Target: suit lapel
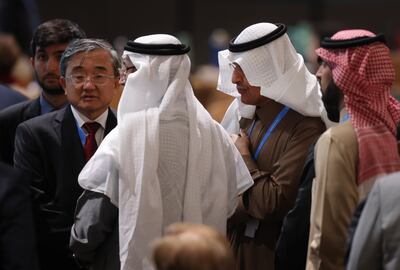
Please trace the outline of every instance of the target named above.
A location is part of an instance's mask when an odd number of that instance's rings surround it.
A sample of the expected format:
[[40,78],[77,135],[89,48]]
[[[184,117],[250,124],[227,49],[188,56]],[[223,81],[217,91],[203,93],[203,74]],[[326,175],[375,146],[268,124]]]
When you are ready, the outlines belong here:
[[111,109],[108,109],[109,111],[107,119],[106,124],[104,135],[104,138],[117,124],[117,119],[114,113]]
[[38,98],[29,103],[22,117],[24,119],[20,122],[22,122],[29,119],[33,118],[40,115],[40,99]]
[[[64,114],[60,113],[55,119],[55,128],[60,131],[59,135],[61,147],[61,162],[57,173],[59,176],[58,190],[64,194],[59,194],[60,202],[60,206],[67,211],[68,216],[73,216],[76,201],[81,194],[82,190],[78,183],[78,177],[80,172],[86,163],[84,156],[83,149],[78,133],[76,121],[72,113],[70,105],[68,105],[64,110]],[[116,126],[117,120],[114,113],[110,110],[106,121],[105,136]]]
[[65,109],[64,117],[55,121],[60,121],[61,164],[60,165],[60,180],[59,184],[60,189],[64,194],[60,196],[63,206],[72,216],[77,198],[81,195],[82,190],[78,184],[78,175],[86,163],[83,152],[83,148],[78,134],[76,122],[71,110],[70,104]]
[[[74,165],[73,168],[79,168],[84,166],[85,162],[83,153],[83,149],[78,133],[76,121],[72,113],[70,105],[66,107],[64,116],[61,123],[61,142],[64,149],[64,157],[65,161],[69,161],[68,163]],[[72,158],[71,160],[68,158]],[[80,172],[80,168],[78,172]]]

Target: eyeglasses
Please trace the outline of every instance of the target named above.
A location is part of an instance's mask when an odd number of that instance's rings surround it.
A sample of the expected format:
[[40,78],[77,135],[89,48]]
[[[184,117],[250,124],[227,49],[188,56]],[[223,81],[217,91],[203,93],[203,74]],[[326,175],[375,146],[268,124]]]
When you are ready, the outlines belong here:
[[137,70],[135,66],[130,66],[128,67],[124,65],[123,64],[122,68],[119,69],[120,75],[127,75],[136,71]]
[[233,69],[235,69],[239,67],[237,63],[233,62],[229,62],[229,66]]
[[107,80],[112,79],[116,77],[114,76],[103,74],[83,75],[85,74],[73,74],[67,77],[67,78],[71,80],[73,84],[78,85],[85,83],[88,79],[94,84],[98,86],[100,86],[104,85],[109,81]]
[[123,64],[119,71],[120,71],[120,79],[119,83],[123,85],[124,85],[126,81],[129,74],[133,73],[137,70],[135,66],[134,65],[130,66],[126,66]]

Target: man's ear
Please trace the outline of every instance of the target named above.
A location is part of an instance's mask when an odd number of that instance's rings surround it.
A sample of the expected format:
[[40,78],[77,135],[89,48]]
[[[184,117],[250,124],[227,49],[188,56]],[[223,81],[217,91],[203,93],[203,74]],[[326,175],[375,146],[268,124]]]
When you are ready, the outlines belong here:
[[114,90],[114,95],[116,95],[121,86],[120,81],[120,77],[118,77],[115,79]]
[[65,93],[66,93],[66,81],[65,77],[61,76],[60,75],[59,81],[62,88],[63,88]]

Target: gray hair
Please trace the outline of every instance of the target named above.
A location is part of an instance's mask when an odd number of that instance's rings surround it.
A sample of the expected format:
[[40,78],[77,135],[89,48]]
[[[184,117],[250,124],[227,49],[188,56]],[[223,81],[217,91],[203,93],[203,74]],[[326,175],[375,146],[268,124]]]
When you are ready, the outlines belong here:
[[119,77],[119,70],[121,66],[121,62],[116,51],[107,41],[100,39],[79,39],[71,42],[66,49],[62,55],[60,62],[60,70],[61,76],[65,77],[68,63],[74,55],[79,54],[77,53],[92,51],[98,49],[103,49],[109,52],[112,58],[113,69],[115,77]]

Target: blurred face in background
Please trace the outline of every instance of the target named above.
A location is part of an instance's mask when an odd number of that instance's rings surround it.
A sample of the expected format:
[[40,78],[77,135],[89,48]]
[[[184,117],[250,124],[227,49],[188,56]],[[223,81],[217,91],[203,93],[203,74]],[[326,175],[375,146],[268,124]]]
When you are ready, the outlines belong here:
[[60,84],[60,61],[62,54],[67,47],[68,43],[62,43],[60,44],[56,44],[50,45],[44,48],[40,47],[37,47],[34,55],[31,60],[33,65],[37,81],[42,88],[44,92],[50,95],[59,95],[64,94],[64,91]]

